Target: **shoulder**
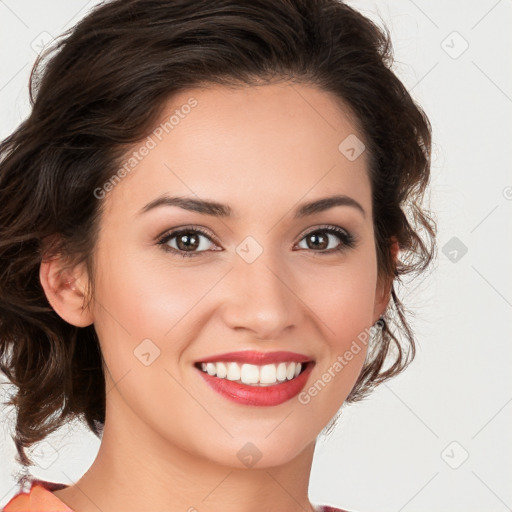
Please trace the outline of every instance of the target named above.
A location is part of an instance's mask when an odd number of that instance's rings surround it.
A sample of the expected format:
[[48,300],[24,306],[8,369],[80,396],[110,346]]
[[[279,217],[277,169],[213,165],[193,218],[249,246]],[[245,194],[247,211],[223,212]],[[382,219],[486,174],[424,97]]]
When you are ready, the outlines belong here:
[[58,490],[66,487],[65,484],[50,482],[39,480],[31,480],[29,491],[21,491],[12,498],[2,510],[2,512],[73,512],[70,508],[57,498],[51,491]]

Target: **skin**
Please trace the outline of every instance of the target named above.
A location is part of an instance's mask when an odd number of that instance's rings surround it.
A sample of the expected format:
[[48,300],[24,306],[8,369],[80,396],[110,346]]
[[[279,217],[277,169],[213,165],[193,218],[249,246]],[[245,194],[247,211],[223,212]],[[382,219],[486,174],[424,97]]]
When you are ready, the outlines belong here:
[[[263,351],[287,350],[306,354],[316,362],[306,388],[312,385],[387,308],[390,282],[378,282],[367,153],[350,162],[337,148],[350,133],[364,140],[348,113],[333,96],[312,86],[283,83],[232,89],[217,85],[182,92],[167,103],[164,120],[192,96],[199,102],[102,201],[105,208],[95,252],[95,297],[89,308],[82,308],[89,276],[82,265],[60,272],[65,266],[59,258],[42,262],[40,279],[51,305],[64,320],[76,326],[95,325],[106,364],[107,407],[104,434],[96,460],[78,483],[53,493],[76,512],[127,512],[151,509],[168,511],[251,512],[274,509],[283,512],[314,510],[308,499],[308,485],[316,437],[341,407],[361,371],[366,352],[363,348],[307,405],[299,402],[297,397],[277,406],[257,407],[232,403],[208,387],[192,363],[215,354],[248,349]],[[166,193],[227,203],[233,210],[233,218],[219,218],[164,205],[139,215],[144,205]],[[203,226],[211,235],[212,241],[201,235],[196,257],[186,258],[165,251],[157,242],[160,234],[183,225]],[[297,220],[292,215],[299,203],[335,194],[346,194],[361,204],[366,214],[348,206],[340,206]],[[323,224],[342,227],[358,238],[356,246],[337,253],[319,254],[344,243],[336,236],[322,232],[329,246],[307,245],[306,233]],[[264,252],[250,264],[235,251],[248,235],[255,239]],[[147,367],[133,353],[144,339],[151,339],[161,354]],[[236,455],[250,441],[261,452],[261,458],[252,468],[245,465]],[[177,248],[177,238],[167,244]]]

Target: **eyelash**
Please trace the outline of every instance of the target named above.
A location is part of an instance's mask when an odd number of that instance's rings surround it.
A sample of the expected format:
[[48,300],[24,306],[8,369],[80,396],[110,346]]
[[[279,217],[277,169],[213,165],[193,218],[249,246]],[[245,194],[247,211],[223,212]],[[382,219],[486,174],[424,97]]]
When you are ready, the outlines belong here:
[[[330,255],[334,253],[341,253],[356,246],[356,237],[344,229],[334,226],[321,226],[306,233],[299,241],[300,242],[309,235],[319,233],[327,233],[337,235],[341,242],[335,249],[319,251],[309,250],[320,255]],[[170,240],[184,233],[198,233],[204,235],[210,242],[215,243],[215,242],[207,231],[199,227],[185,227],[167,233],[158,239],[157,244],[162,246],[163,250],[176,256],[180,255],[185,258],[198,256],[207,251],[181,251],[166,245]]]

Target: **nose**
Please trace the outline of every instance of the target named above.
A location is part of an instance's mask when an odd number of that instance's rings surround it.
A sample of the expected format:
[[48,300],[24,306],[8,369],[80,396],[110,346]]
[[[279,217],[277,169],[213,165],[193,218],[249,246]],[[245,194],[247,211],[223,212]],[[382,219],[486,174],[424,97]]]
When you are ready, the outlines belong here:
[[225,325],[234,330],[246,330],[249,337],[261,340],[274,340],[280,337],[286,329],[291,330],[299,325],[303,317],[303,304],[294,288],[294,281],[291,271],[282,263],[264,253],[250,264],[241,258],[236,258],[234,267],[225,280],[222,298],[222,314]]

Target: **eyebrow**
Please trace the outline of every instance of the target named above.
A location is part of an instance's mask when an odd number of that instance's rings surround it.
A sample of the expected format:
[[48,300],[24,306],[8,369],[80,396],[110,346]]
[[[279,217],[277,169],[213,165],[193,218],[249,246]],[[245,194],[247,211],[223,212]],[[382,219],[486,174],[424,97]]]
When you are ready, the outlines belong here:
[[[165,195],[156,199],[145,205],[139,213],[140,214],[144,213],[161,206],[175,206],[190,211],[206,215],[225,218],[231,217],[233,211],[229,205],[224,204],[213,201],[201,199],[196,199],[188,197],[172,197]],[[355,208],[366,218],[366,212],[359,202],[349,196],[343,195],[334,195],[303,203],[295,209],[294,219],[298,219],[325,211],[337,206],[346,206]]]

